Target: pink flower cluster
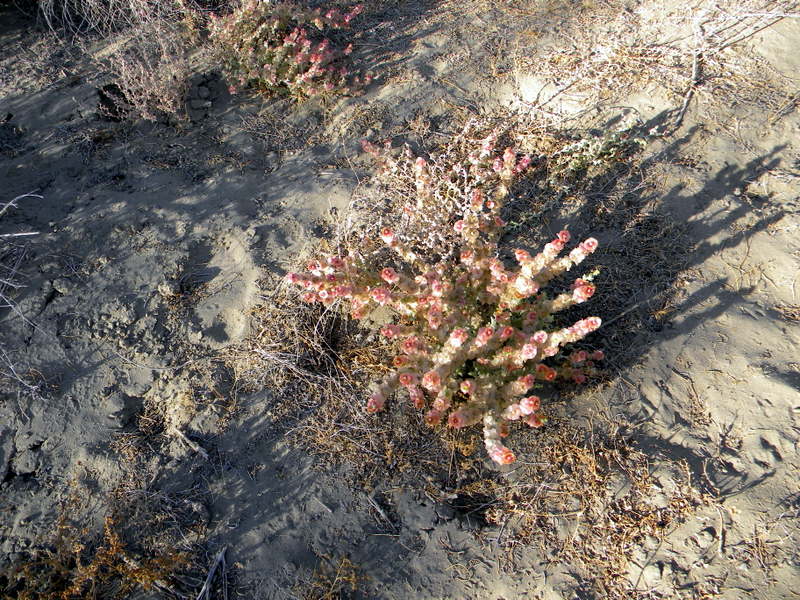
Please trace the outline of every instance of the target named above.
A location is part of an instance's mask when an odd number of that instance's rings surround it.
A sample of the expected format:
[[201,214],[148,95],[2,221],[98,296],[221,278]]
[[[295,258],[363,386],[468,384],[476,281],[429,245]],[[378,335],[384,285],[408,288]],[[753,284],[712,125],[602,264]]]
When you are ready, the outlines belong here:
[[[461,213],[449,226],[459,246],[454,258],[443,257],[433,264],[426,264],[392,227],[382,227],[378,237],[391,252],[384,255],[385,263],[376,265],[356,251],[346,256],[331,256],[308,263],[306,273],[288,273],[287,281],[304,289],[303,300],[331,305],[338,300],[348,304],[352,318],[362,318],[378,307],[390,308],[398,320],[381,328],[381,334],[395,344],[394,371],[377,384],[366,405],[369,412],[381,412],[392,393],[402,388],[416,408],[425,410],[425,421],[432,426],[442,423],[457,429],[482,423],[486,449],[492,460],[503,465],[514,461],[514,454],[503,442],[513,421],[520,421],[531,427],[541,427],[546,421],[539,396],[530,393],[535,388],[560,379],[582,384],[596,372],[596,362],[604,358],[601,351],[575,350],[567,354],[564,346],[580,341],[602,325],[599,317],[586,318],[564,327],[552,328],[554,313],[588,300],[596,291],[588,276],[576,279],[569,290],[553,296],[543,291],[548,282],[580,263],[597,248],[597,239],[588,238],[564,255],[571,234],[564,229],[535,256],[523,249],[515,250],[515,265],[506,264],[498,258],[497,240],[504,224],[499,213],[508,190],[504,185],[489,196],[483,188],[475,187],[464,192]],[[494,141],[489,137],[474,154],[476,164],[490,162],[508,184],[531,164],[509,147],[493,158]],[[436,186],[433,172],[425,171],[426,163],[419,159],[413,179],[422,186]]]
[[333,9],[304,10],[288,4],[274,4],[265,0],[249,0],[227,16],[212,18],[210,26],[211,39],[215,44],[229,72],[241,86],[248,85],[267,93],[284,90],[296,95],[307,96],[329,93],[342,93],[356,90],[370,83],[371,76],[352,75],[342,60],[352,53],[352,43],[343,48],[335,48],[324,34],[325,29],[343,29],[349,27],[352,20],[363,11],[363,5],[358,5],[346,12]]

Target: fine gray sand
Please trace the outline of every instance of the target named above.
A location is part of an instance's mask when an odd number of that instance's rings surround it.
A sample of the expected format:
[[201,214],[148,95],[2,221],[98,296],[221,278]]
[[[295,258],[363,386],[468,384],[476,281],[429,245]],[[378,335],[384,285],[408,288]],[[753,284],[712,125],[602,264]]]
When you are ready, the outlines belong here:
[[[188,93],[189,119],[172,123],[109,119],[98,111],[98,89],[110,80],[91,66],[91,51],[66,47],[12,6],[0,5],[0,206],[20,197],[0,218],[0,234],[37,233],[0,240],[0,568],[23,562],[49,543],[65,509],[89,544],[97,542],[112,504],[126,543],[139,558],[171,548],[192,555],[184,573],[132,598],[195,598],[218,552],[225,547],[230,598],[492,599],[653,598],[791,600],[800,591],[800,357],[800,10],[792,2],[553,2],[382,2],[355,40],[355,56],[378,76],[362,96],[299,104],[230,93],[215,67],[199,61]],[[595,133],[636,120],[652,134],[616,193],[546,210],[531,236],[543,240],[565,222],[601,241],[596,263],[609,262],[597,288],[610,307],[598,345],[608,354],[603,381],[571,392],[569,403],[555,405],[552,431],[517,449],[522,464],[552,461],[547,439],[571,439],[580,455],[596,457],[602,431],[637,456],[595,475],[607,498],[603,532],[586,523],[586,506],[539,515],[532,525],[517,513],[498,524],[480,517],[487,507],[430,481],[375,468],[368,478],[370,453],[335,461],[296,441],[282,417],[299,398],[290,387],[254,389],[236,385],[227,361],[259,333],[253,313],[270,302],[277,279],[330,235],[375,168],[358,143],[363,138],[432,145],[471,114],[497,115],[518,112],[554,127]],[[516,485],[558,493],[565,479],[527,480],[512,468],[492,466],[479,449],[474,459]],[[642,472],[648,476],[640,505],[626,495]],[[355,568],[355,591],[335,579],[342,564]],[[627,534],[650,518],[655,523],[645,535]],[[210,598],[224,598],[219,573]]]

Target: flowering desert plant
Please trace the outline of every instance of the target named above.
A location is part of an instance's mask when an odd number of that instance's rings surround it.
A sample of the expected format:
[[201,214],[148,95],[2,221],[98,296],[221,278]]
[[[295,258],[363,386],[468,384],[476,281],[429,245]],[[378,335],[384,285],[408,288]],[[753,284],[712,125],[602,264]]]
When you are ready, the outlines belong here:
[[[501,153],[495,151],[496,136],[491,133],[474,153],[467,154],[466,163],[431,171],[425,158],[415,159],[418,214],[425,216],[436,209],[428,205],[436,189],[459,190],[461,215],[448,226],[458,250],[452,255],[437,253],[435,262],[429,264],[419,250],[420,225],[405,227],[412,235],[402,236],[389,225],[380,229],[379,238],[389,253],[352,250],[344,256],[332,255],[309,262],[306,273],[289,273],[286,280],[305,289],[302,300],[332,305],[339,299],[349,304],[351,317],[361,320],[377,307],[387,307],[395,313],[397,322],[383,326],[381,333],[397,345],[392,372],[377,384],[367,403],[367,411],[380,412],[391,394],[402,387],[416,408],[426,410],[425,421],[432,426],[444,422],[455,429],[483,423],[484,442],[490,457],[501,465],[515,461],[514,453],[501,442],[509,434],[509,422],[520,420],[535,428],[545,423],[539,396],[528,394],[538,383],[566,379],[582,384],[594,371],[595,361],[603,359],[602,351],[577,350],[567,353],[564,347],[585,337],[601,325],[599,317],[584,318],[567,327],[555,327],[554,314],[589,299],[595,292],[590,275],[575,279],[570,290],[553,296],[544,291],[546,284],[580,263],[598,247],[594,238],[585,239],[565,256],[561,255],[571,237],[566,229],[534,256],[522,249],[514,250],[515,264],[509,267],[498,258],[498,239],[506,224],[500,216],[511,183],[529,167],[532,159],[508,147]],[[438,243],[446,238],[441,235],[434,238]]]
[[276,4],[267,0],[248,0],[228,15],[211,17],[210,35],[217,48],[227,70],[237,83],[232,88],[249,86],[268,94],[283,92],[305,97],[326,93],[341,93],[358,89],[371,81],[371,77],[352,74],[343,60],[352,53],[352,43],[342,48],[336,47],[327,34],[330,30],[347,29],[354,18],[363,11],[362,5],[357,5],[345,13],[335,8],[306,10],[288,3]]

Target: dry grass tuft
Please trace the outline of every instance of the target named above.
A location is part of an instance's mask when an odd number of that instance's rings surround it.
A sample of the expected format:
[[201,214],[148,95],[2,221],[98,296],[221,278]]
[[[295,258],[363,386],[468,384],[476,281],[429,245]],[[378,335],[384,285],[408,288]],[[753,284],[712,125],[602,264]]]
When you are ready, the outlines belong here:
[[471,493],[495,499],[485,514],[487,521],[501,526],[501,532],[493,541],[507,549],[512,562],[514,550],[524,544],[537,544],[543,557],[551,561],[569,565],[598,597],[619,599],[635,597],[637,567],[633,560],[643,546],[655,546],[700,505],[709,501],[692,488],[688,467],[661,458],[654,466],[648,456],[638,450],[630,437],[622,434],[619,423],[607,421],[583,427],[560,421],[544,431],[543,435],[529,438],[527,452],[536,459],[521,466],[508,479],[480,480],[466,487]]
[[[28,253],[27,241],[39,232],[18,232],[0,234],[0,318],[4,321],[16,320],[31,326],[36,327],[18,307],[14,297],[25,287],[22,276],[24,266]],[[23,368],[15,362],[14,350],[8,345],[8,341],[3,335],[0,339],[0,385],[6,392],[39,397],[43,379],[39,374]],[[0,205],[0,219],[18,207],[18,203],[29,198],[42,199],[39,195],[31,193],[21,195],[6,203]]]
[[87,531],[70,521],[67,515],[74,507],[65,506],[57,523],[51,548],[39,550],[9,566],[4,572],[0,572],[0,589],[4,598],[19,600],[82,600],[88,598],[113,598],[124,597],[135,590],[150,590],[154,588],[171,592],[168,578],[187,564],[187,556],[173,551],[146,557],[140,556],[129,549],[123,541],[117,527],[117,520],[112,514],[106,517],[101,541],[94,545],[86,543]]
[[781,314],[782,318],[788,321],[800,322],[800,305],[779,305],[775,307],[777,311]]
[[62,28],[73,34],[93,32],[105,35],[133,27],[162,22],[178,22],[191,17],[192,14],[204,9],[203,5],[193,0],[172,0],[156,2],[145,0],[40,0],[38,4],[39,12],[47,25],[54,30]]
[[120,106],[113,107],[111,111],[130,113],[134,116],[148,120],[157,120],[163,115],[183,115],[191,70],[189,57],[190,47],[187,32],[181,23],[176,23],[166,20],[158,20],[128,28],[112,46],[113,51],[98,60],[98,66],[112,75],[115,83],[121,91]]
[[[252,312],[252,335],[243,345],[225,352],[224,360],[233,375],[234,393],[266,389],[272,390],[277,401],[270,407],[271,418],[277,423],[283,424],[290,439],[334,463],[345,462],[355,466],[355,477],[365,485],[373,483],[388,470],[396,473],[413,469],[419,461],[425,462],[425,447],[437,443],[435,434],[425,428],[418,413],[410,408],[393,413],[390,419],[368,415],[364,410],[368,384],[387,370],[385,345],[374,333],[342,315],[333,307],[327,309],[298,303],[293,293],[279,286]],[[435,464],[435,455],[431,450],[430,463]]]
[[358,568],[346,556],[335,560],[330,556],[322,554],[320,558],[320,562],[308,582],[296,591],[303,600],[346,600],[353,597],[353,593],[357,591],[361,578]]

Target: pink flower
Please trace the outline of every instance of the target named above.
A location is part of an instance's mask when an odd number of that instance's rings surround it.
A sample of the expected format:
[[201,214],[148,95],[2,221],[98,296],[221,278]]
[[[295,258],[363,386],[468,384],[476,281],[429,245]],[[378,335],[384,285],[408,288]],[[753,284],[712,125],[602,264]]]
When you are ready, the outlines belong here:
[[387,338],[391,339],[399,334],[401,330],[399,326],[395,325],[387,325],[380,329],[380,333]]
[[585,383],[587,379],[585,375],[581,373],[576,373],[572,375],[572,377],[573,381],[577,384],[581,384]]
[[463,220],[459,220],[455,222],[454,227],[453,227],[456,233],[462,233],[467,223]]
[[521,400],[519,404],[523,415],[529,415],[540,409],[541,405],[541,399],[537,396],[529,396]]
[[597,361],[602,360],[605,358],[604,353],[602,350],[595,350],[591,355],[591,359]]
[[314,260],[307,263],[307,270],[311,272],[320,271],[321,271],[322,267],[321,263],[318,261]]
[[345,262],[341,257],[337,256],[330,256],[327,261],[329,266],[337,270],[341,270],[345,266]]
[[483,193],[481,189],[477,188],[472,190],[471,205],[471,209],[476,212],[480,211],[483,206]]
[[544,331],[536,331],[531,338],[533,342],[539,345],[543,345],[546,341],[549,335]]
[[419,351],[419,339],[415,336],[410,336],[402,343],[401,347],[403,351],[407,354],[413,354]]
[[567,230],[561,230],[557,235],[558,239],[563,243],[565,244],[569,242],[571,238],[571,233]]
[[376,302],[381,305],[385,304],[391,300],[391,292],[385,288],[374,288],[370,293],[370,297]]
[[445,413],[451,405],[450,398],[446,395],[440,392],[435,399],[432,405],[432,408],[442,413]]
[[425,400],[424,394],[420,388],[415,386],[411,386],[406,389],[408,389],[409,397],[413,404],[415,408],[419,409],[423,408]]
[[450,344],[457,348],[462,346],[467,340],[469,336],[467,331],[462,328],[457,328],[452,331],[450,335],[449,340]]
[[468,266],[474,262],[475,255],[474,251],[470,250],[465,250],[461,252],[460,258],[461,262]]
[[517,381],[521,388],[522,388],[526,391],[534,386],[535,380],[535,376],[532,374],[528,374],[519,378]]
[[520,353],[520,357],[524,360],[529,360],[535,358],[538,351],[538,346],[531,344],[525,344],[522,348]]
[[521,295],[526,297],[534,294],[538,291],[539,287],[537,283],[529,278],[519,274],[514,281],[514,287]]
[[387,267],[382,270],[380,274],[381,278],[385,281],[390,284],[394,284],[398,282],[400,278],[396,271],[390,267]]
[[478,332],[476,338],[477,343],[481,346],[486,344],[491,339],[494,334],[494,330],[489,327],[482,327]]
[[517,249],[513,252],[518,263],[523,264],[531,260],[531,255],[526,251],[522,249]]
[[432,426],[438,425],[441,421],[442,416],[443,416],[441,412],[434,409],[427,412],[424,419],[427,425]]
[[335,294],[340,297],[348,298],[352,296],[353,288],[350,286],[345,285],[341,285],[334,288]]
[[598,241],[594,238],[588,238],[579,245],[580,248],[584,250],[588,254],[593,253],[596,249],[598,245]]
[[536,374],[541,378],[547,381],[553,381],[556,377],[557,374],[555,370],[551,368],[546,365],[540,363],[536,368]]
[[[499,331],[499,336],[501,340],[506,340],[510,338],[514,333],[515,329],[511,326],[503,326]],[[498,315],[498,321],[503,321],[508,319],[501,319],[502,315]]]
[[408,372],[404,372],[399,375],[398,379],[401,385],[405,387],[415,386],[418,381],[418,377],[413,373]]
[[576,303],[580,303],[584,302],[590,298],[594,294],[595,290],[595,286],[588,284],[575,288],[572,295],[573,299]]
[[370,396],[366,408],[367,412],[374,413],[381,411],[384,407],[386,399],[384,395],[380,392],[376,392]]
[[438,391],[441,387],[441,377],[439,373],[434,370],[426,372],[422,379],[422,386],[430,391]]
[[603,321],[598,317],[594,316],[588,318],[584,320],[585,325],[589,332],[594,331],[600,327]]
[[385,243],[390,245],[394,243],[395,239],[395,234],[393,230],[388,227],[383,227],[380,232],[380,237]]
[[318,298],[316,294],[312,292],[307,292],[301,295],[301,299],[303,302],[310,303],[317,302]]
[[297,273],[291,272],[285,276],[286,281],[293,284],[300,284],[304,280],[302,276]]
[[490,458],[497,463],[503,465],[512,463],[516,460],[513,452],[508,448],[501,444],[498,444],[489,451]]
[[461,382],[459,387],[460,391],[466,395],[471,395],[475,389],[475,381],[471,379],[466,379]]
[[469,422],[468,415],[462,410],[456,410],[451,412],[448,419],[448,426],[457,429],[462,428],[470,424]]
[[409,363],[408,358],[408,357],[404,355],[398,355],[393,358],[393,365],[396,367],[402,367]]
[[534,428],[538,428],[543,426],[546,422],[546,419],[540,415],[536,413],[530,415],[525,419],[525,423]]
[[441,281],[435,280],[430,283],[431,290],[431,294],[435,297],[440,297],[444,294],[445,288],[444,284]]

